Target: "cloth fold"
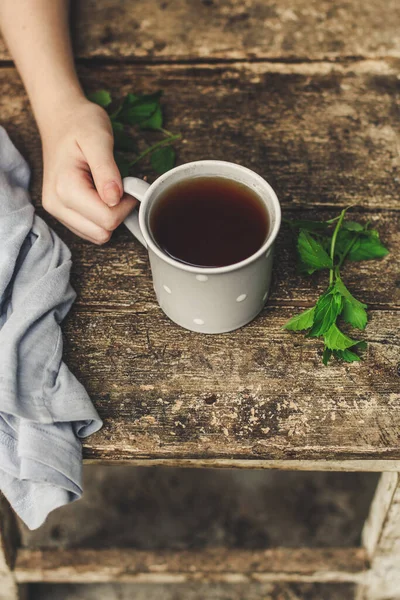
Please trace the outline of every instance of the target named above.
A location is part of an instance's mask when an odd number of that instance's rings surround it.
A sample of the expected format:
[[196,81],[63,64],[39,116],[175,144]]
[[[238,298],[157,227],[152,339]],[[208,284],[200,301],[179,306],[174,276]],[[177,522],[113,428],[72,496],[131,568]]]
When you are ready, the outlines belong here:
[[23,521],[32,529],[39,527],[53,509],[80,498],[82,494],[82,452],[80,440],[101,428],[102,423],[86,391],[62,360],[62,336],[60,325],[76,297],[70,283],[71,255],[69,249],[34,211],[28,192],[30,172],[27,164],[11,142],[4,128],[0,127],[0,489]]

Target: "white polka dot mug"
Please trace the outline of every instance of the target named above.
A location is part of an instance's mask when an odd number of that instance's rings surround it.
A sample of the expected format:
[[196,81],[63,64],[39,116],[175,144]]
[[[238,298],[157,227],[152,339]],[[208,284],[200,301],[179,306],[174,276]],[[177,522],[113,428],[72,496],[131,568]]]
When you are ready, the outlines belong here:
[[[231,331],[243,326],[252,320],[262,309],[268,296],[271,279],[273,245],[279,230],[281,221],[281,213],[279,201],[271,186],[261,177],[249,169],[229,162],[212,160],[206,160],[188,163],[177,167],[162,175],[151,185],[138,178],[128,177],[123,180],[124,190],[139,200],[141,204],[139,211],[133,211],[125,220],[125,224],[133,234],[148,250],[153,279],[153,285],[160,307],[171,320],[183,327],[196,332],[207,333],[221,333]],[[183,180],[197,177],[222,177],[238,182],[254,191],[265,204],[269,217],[269,230],[264,244],[251,256],[237,263],[222,267],[206,268],[189,265],[178,261],[165,254],[155,241],[149,225],[151,212],[159,197],[171,186]]]

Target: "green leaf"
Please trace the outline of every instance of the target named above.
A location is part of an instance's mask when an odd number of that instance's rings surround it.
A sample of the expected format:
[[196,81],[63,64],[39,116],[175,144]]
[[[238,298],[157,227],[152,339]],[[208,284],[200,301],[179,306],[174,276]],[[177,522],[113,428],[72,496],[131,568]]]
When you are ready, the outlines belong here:
[[315,269],[308,266],[300,260],[299,260],[297,265],[297,269],[300,274],[306,274],[310,275],[315,272]]
[[104,108],[110,105],[112,101],[111,96],[109,92],[105,90],[99,90],[99,91],[92,93],[87,96],[90,101]]
[[343,228],[349,231],[353,231],[357,232],[365,230],[364,229],[364,228],[360,223],[353,221],[344,221],[342,225]]
[[350,231],[352,230],[348,230],[341,228],[337,235],[335,247],[335,257],[339,258],[347,249],[349,245],[354,239],[354,238],[358,236],[358,232]]
[[110,118],[112,127],[114,134],[117,132],[124,131],[124,127],[123,124],[117,121],[112,118]]
[[324,340],[327,347],[332,350],[344,350],[353,346],[359,342],[350,338],[341,332],[335,323],[330,326],[330,328],[324,335]]
[[367,342],[363,340],[361,341],[360,341],[356,344],[355,348],[362,351],[366,350],[367,346]]
[[121,176],[121,177],[125,177],[129,175],[130,165],[129,161],[122,155],[120,153],[116,152],[115,151],[114,156],[115,160],[120,172]]
[[123,130],[114,130],[114,147],[116,151],[126,152],[137,153],[138,149],[135,140],[130,136]]
[[352,247],[348,255],[349,260],[353,261],[368,260],[385,257],[389,252],[380,241],[378,232],[375,230],[367,230],[361,234]]
[[125,100],[121,110],[118,115],[118,118],[121,122],[132,125],[142,125],[152,117],[159,107],[159,100],[162,94],[162,90],[151,94],[139,96],[128,95]]
[[315,307],[313,307],[302,312],[292,317],[282,328],[287,330],[296,331],[305,330],[312,327],[313,323]]
[[324,348],[322,361],[325,366],[327,366],[332,354],[332,350],[331,350],[325,346]]
[[128,108],[140,99],[140,96],[136,95],[132,93],[128,93],[125,97],[122,106],[122,108]]
[[309,274],[317,270],[325,268],[332,268],[332,262],[329,256],[321,244],[308,232],[304,230],[300,230],[297,243],[298,254],[300,255],[301,263],[306,269]]
[[363,330],[367,324],[368,316],[366,311],[367,305],[356,299],[348,290],[341,279],[337,278],[334,286],[338,293],[340,293],[343,298],[343,307],[342,316],[345,321],[354,327]]
[[314,322],[313,326],[308,336],[313,337],[317,337],[326,333],[335,322],[342,309],[343,301],[342,296],[333,289],[329,289],[328,291],[321,295],[315,307]]
[[163,118],[161,108],[162,107],[158,106],[157,107],[155,111],[151,116],[151,117],[146,120],[142,123],[140,125],[141,129],[150,129],[157,130],[162,128],[163,124]]
[[111,120],[114,136],[114,147],[115,151],[130,152],[137,153],[137,146],[133,138],[125,132],[123,124],[112,119]]
[[174,167],[175,163],[175,152],[171,146],[165,146],[167,147],[162,147],[154,151],[151,155],[151,164],[153,168],[157,173],[162,174],[168,171]]
[[362,359],[355,353],[348,349],[344,349],[346,350],[334,350],[333,353],[335,357],[339,360],[342,360],[346,362],[354,362],[359,361]]

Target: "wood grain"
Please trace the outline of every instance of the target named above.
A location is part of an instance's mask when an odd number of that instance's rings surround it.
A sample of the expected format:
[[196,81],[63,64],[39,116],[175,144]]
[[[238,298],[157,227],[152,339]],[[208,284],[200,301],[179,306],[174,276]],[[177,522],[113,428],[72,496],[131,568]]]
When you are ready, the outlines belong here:
[[367,552],[370,559],[372,559],[376,552],[382,536],[383,531],[394,497],[399,481],[399,477],[398,473],[382,472],[373,500],[370,507],[369,515],[365,523],[362,534],[362,543]]
[[396,596],[400,588],[400,572],[399,568],[400,558],[400,489],[398,473],[383,473],[371,506],[370,515],[363,532],[363,541],[371,560],[371,570],[365,583],[360,585],[358,596],[359,600],[383,600]]
[[[80,72],[84,87],[92,91],[103,87],[117,92],[119,97],[132,90],[147,91],[163,88],[167,129],[183,134],[183,141],[177,145],[179,163],[206,158],[221,159],[239,163],[256,171],[272,184],[285,210],[312,207],[313,211],[324,208],[332,210],[352,204],[378,211],[399,209],[400,165],[398,71],[386,62],[367,61],[344,67],[325,63],[314,65],[287,65],[241,64],[225,66],[157,66],[125,65],[117,69],[112,66],[81,68]],[[34,168],[33,194],[36,204],[40,198],[41,160],[40,142],[19,77],[13,69],[0,69],[2,122]],[[145,165],[136,171],[139,176],[151,174]],[[151,134],[145,134],[148,141],[154,139]]]
[[84,458],[84,464],[104,465],[111,466],[116,465],[123,466],[145,467],[154,466],[190,468],[210,468],[221,469],[225,468],[246,469],[266,469],[284,471],[316,471],[349,472],[373,472],[380,473],[384,472],[400,472],[400,460],[389,459],[385,460],[362,459],[354,460],[296,460],[243,459],[222,458],[216,459],[184,459],[158,458],[146,459],[142,458],[134,459],[115,459],[110,458],[100,459]]
[[[124,92],[131,88],[133,79],[141,89],[165,88],[168,126],[183,131],[185,140],[178,148],[180,162],[208,157],[223,158],[244,163],[266,177],[278,192],[286,217],[326,218],[336,214],[340,207],[353,203],[360,204],[354,210],[355,218],[370,220],[381,231],[383,239],[393,253],[376,267],[376,262],[349,265],[346,271],[347,282],[356,295],[379,308],[399,306],[399,255],[394,251],[399,241],[398,207],[400,186],[397,105],[397,79],[391,71],[379,76],[384,66],[375,64],[366,74],[360,65],[358,77],[352,69],[342,69],[340,74],[332,67],[320,67],[311,75],[303,68],[287,68],[287,73],[272,72],[263,66],[218,68],[154,67],[125,67],[123,74],[110,68],[82,70],[83,78],[90,90],[102,85]],[[91,305],[136,307],[140,312],[155,308],[146,253],[126,230],[119,231],[110,244],[100,249],[79,240],[54,221],[45,216],[71,248],[75,263],[73,283],[78,292],[78,303],[87,307]],[[0,72],[4,93],[0,101],[4,124],[33,166],[33,199],[40,205],[41,159],[40,143],[24,92],[14,70],[4,69]],[[308,306],[325,283],[324,277],[303,278],[296,275],[293,244],[288,230],[283,228],[278,240],[275,278],[270,303]],[[212,143],[206,128],[211,128],[218,144]],[[243,103],[247,109],[246,115],[238,111]],[[137,175],[147,174],[144,168]],[[252,73],[258,83],[249,78]]]
[[[145,249],[133,237],[123,225],[108,245],[100,248],[84,242],[65,230],[61,225],[54,223],[54,228],[68,244],[73,254],[74,264],[72,280],[73,285],[78,294],[77,306],[99,308],[119,307],[140,313],[158,310],[152,285],[150,268]],[[400,256],[396,250],[400,244],[400,222],[399,213],[392,211],[377,213],[353,210],[352,218],[364,222],[370,221],[381,233],[382,239],[392,253],[380,261],[364,261],[360,263],[347,263],[343,273],[344,279],[354,295],[375,308],[400,309],[400,292],[399,288]],[[294,239],[289,227],[283,226],[279,235],[276,246],[274,276],[269,302],[269,306],[275,305],[296,307],[313,305],[318,295],[327,285],[327,273],[321,273],[308,278],[298,274],[296,266],[296,252]],[[315,210],[306,210],[301,212],[286,210],[284,214],[285,218],[315,216]],[[337,211],[318,211],[318,218],[327,219],[334,215]]]
[[[71,247],[74,260],[73,282],[79,294],[75,309],[65,325],[66,361],[86,386],[106,423],[104,429],[85,443],[85,456],[89,459],[218,460],[400,460],[399,430],[398,329],[399,284],[397,255],[399,194],[398,83],[396,71],[387,62],[365,61],[352,66],[316,65],[244,65],[191,67],[185,66],[138,66],[81,68],[81,74],[87,90],[104,87],[124,93],[130,89],[151,90],[164,87],[168,129],[183,132],[184,140],[178,149],[180,162],[206,157],[221,158],[243,163],[266,177],[277,190],[286,216],[302,215],[322,219],[337,213],[340,207],[357,202],[356,218],[373,220],[392,253],[382,261],[348,266],[345,279],[355,294],[372,305],[366,336],[370,343],[366,361],[361,364],[321,366],[321,343],[284,332],[279,328],[300,307],[310,306],[325,283],[324,277],[300,278],[295,271],[293,246],[287,231],[283,229],[278,244],[274,286],[270,302],[254,323],[235,333],[218,336],[202,336],[178,328],[163,315],[156,302],[145,251],[122,229],[108,245],[97,249],[55,226]],[[0,70],[3,92],[1,104],[4,123],[34,168],[33,197],[40,204],[40,144],[22,87],[13,69]]]
[[[303,0],[206,0],[129,0],[122,2],[115,0],[80,0],[75,2],[72,22],[76,56],[80,58],[103,58],[115,60],[183,60],[238,59],[307,60],[336,59],[358,56],[400,56],[400,42],[398,33],[400,26],[400,10],[398,0],[389,0],[379,3],[372,0],[357,1]],[[3,43],[0,47],[0,59],[9,59]]]
[[299,549],[280,548],[264,550],[228,550],[224,548],[206,549],[199,551],[161,551],[151,552],[126,549],[93,550],[80,548],[71,550],[32,550],[22,549],[19,554],[16,569],[16,577],[19,582],[102,582],[111,581],[128,582],[179,583],[190,581],[199,583],[222,581],[228,583],[277,581],[332,582],[361,581],[366,573],[368,566],[364,549],[359,548]]
[[19,543],[19,534],[14,512],[13,512],[4,496],[0,493],[0,600],[22,600],[23,590],[19,590],[15,578],[14,568],[17,550]]
[[282,325],[293,311],[287,308],[267,306],[259,317],[243,329],[224,335],[201,335],[181,329],[166,318],[159,309],[139,314],[132,310],[75,310],[65,325],[67,362],[87,388],[105,421],[104,429],[85,441],[85,457],[93,459],[188,458],[205,460],[219,458],[240,459],[315,460],[400,459],[399,438],[400,400],[397,369],[399,336],[398,313],[389,311],[372,311],[365,337],[370,343],[365,362],[349,365],[334,363],[326,369],[321,362],[321,342],[306,340],[281,330]]

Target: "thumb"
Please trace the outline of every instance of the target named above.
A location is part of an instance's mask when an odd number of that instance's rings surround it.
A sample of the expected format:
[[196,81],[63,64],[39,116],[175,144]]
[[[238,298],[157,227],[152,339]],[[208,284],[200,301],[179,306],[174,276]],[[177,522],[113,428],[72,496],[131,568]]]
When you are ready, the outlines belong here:
[[114,159],[113,152],[113,136],[108,134],[87,140],[85,144],[81,144],[82,151],[88,163],[94,182],[97,191],[101,199],[110,207],[117,205],[119,203],[123,193],[123,187],[120,173]]

